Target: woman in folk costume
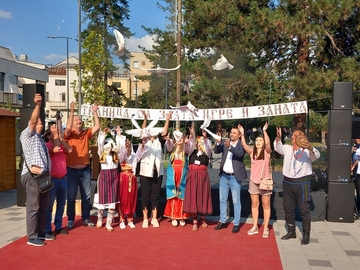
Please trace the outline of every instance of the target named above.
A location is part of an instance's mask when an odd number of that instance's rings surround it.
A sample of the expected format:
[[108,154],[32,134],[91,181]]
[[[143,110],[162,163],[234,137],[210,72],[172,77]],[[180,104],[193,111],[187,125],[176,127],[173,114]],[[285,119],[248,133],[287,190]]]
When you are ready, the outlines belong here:
[[185,212],[193,216],[193,222],[192,231],[198,231],[198,215],[200,215],[201,221],[201,226],[206,229],[208,225],[205,220],[205,215],[213,213],[211,191],[210,183],[210,179],[208,171],[208,166],[212,151],[210,141],[207,137],[207,133],[203,129],[202,134],[204,136],[198,136],[196,140],[196,149],[189,155],[189,168],[186,180],[186,190],[184,202],[184,212]]
[[136,210],[137,194],[138,187],[137,186],[136,169],[137,163],[140,159],[144,147],[140,144],[136,153],[134,152],[132,142],[128,139],[125,140],[125,146],[121,147],[119,160],[120,159],[121,172],[120,173],[120,203],[118,206],[118,210],[120,221],[120,229],[126,229],[125,216],[127,216],[127,225],[131,228],[135,228],[133,221],[133,215]]
[[185,221],[190,215],[184,212],[184,205],[185,191],[186,179],[188,168],[188,156],[193,150],[193,129],[189,127],[190,133],[190,139],[184,136],[183,133],[178,130],[174,131],[173,135],[174,137],[174,141],[170,139],[166,140],[167,151],[171,152],[167,168],[166,191],[167,201],[164,212],[164,216],[172,219],[172,225],[177,228],[178,224],[178,220],[180,220],[180,226],[185,226]]
[[113,221],[116,205],[119,201],[119,193],[120,189],[119,184],[119,175],[118,171],[119,159],[119,154],[121,146],[125,142],[121,142],[121,130],[119,126],[116,129],[117,135],[115,139],[108,128],[106,128],[100,132],[98,138],[98,152],[100,159],[101,168],[97,185],[97,195],[94,200],[94,205],[98,210],[98,219],[96,225],[97,229],[102,227],[102,222],[104,209],[108,209],[106,224],[106,229],[109,231],[113,231],[113,227],[111,225]]

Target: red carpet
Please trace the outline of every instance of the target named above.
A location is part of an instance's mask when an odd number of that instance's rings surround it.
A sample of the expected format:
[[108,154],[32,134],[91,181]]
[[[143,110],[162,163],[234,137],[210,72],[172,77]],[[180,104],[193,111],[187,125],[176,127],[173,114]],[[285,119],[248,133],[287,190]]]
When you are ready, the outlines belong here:
[[[200,228],[196,233],[191,230],[190,219],[185,227],[174,228],[168,220],[161,220],[159,229],[151,226],[147,229],[142,229],[140,219],[136,219],[136,229],[127,228],[121,231],[117,225],[113,232],[108,232],[104,226],[102,229],[83,227],[79,219],[75,224],[75,228],[67,235],[58,235],[56,240],[46,241],[47,245],[43,247],[28,246],[26,236],[0,249],[1,269],[67,269],[71,267],[82,267],[86,269],[184,269],[282,269],[281,262],[273,230],[271,228],[269,239],[263,239],[260,234],[248,237],[247,231],[251,228],[251,224],[242,224],[239,234],[231,234],[233,224],[229,224],[228,228],[217,231],[213,229],[216,224],[212,224],[206,229]],[[93,222],[97,217],[92,217]]]

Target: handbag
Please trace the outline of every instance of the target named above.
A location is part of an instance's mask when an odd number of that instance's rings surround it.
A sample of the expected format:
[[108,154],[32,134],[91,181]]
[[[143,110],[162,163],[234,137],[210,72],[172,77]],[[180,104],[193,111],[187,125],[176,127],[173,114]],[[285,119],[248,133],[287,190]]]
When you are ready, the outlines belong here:
[[270,191],[273,190],[274,187],[272,177],[272,172],[271,165],[269,166],[270,168],[270,177],[264,178],[263,179],[264,171],[265,160],[264,158],[262,169],[261,179],[260,180],[259,189],[264,190]]
[[[34,180],[37,185],[38,189],[40,193],[45,193],[50,190],[54,187],[54,185],[50,172],[46,171],[43,171],[41,174],[35,175],[31,172],[27,164],[25,157],[24,156],[24,161],[27,168]],[[47,160],[48,163],[48,157],[46,154]]]

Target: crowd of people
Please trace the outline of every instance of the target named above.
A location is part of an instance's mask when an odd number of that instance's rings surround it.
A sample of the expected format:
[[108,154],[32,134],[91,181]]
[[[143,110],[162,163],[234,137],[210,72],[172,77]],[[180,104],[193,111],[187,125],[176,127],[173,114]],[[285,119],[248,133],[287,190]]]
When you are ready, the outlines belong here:
[[[147,124],[147,114],[142,110],[144,118],[142,129],[147,131],[139,133],[140,143],[135,153],[132,143],[119,126],[112,130],[106,127],[101,130],[97,104],[93,104],[94,126],[84,130],[81,118],[75,114],[76,103],[71,103],[65,131],[61,132],[55,123],[42,136],[43,126],[40,116],[42,97],[39,93],[34,96],[35,107],[31,115],[28,127],[22,131],[20,138],[24,155],[24,164],[21,175],[21,181],[26,190],[26,206],[27,244],[37,246],[45,245],[44,240],[55,240],[57,234],[65,235],[74,227],[75,217],[75,200],[79,189],[81,196],[81,217],[83,225],[100,229],[104,227],[111,233],[114,229],[114,216],[118,213],[120,229],[135,228],[134,217],[138,195],[137,173],[140,179],[141,190],[142,228],[159,228],[159,199],[164,175],[163,152],[164,147],[168,154],[166,173],[166,203],[163,216],[169,218],[173,227],[185,226],[188,219],[192,220],[192,231],[197,231],[201,228],[207,228],[208,224],[205,217],[213,213],[213,209],[208,166],[213,152],[222,155],[219,176],[219,195],[220,219],[213,230],[220,230],[227,227],[229,190],[231,192],[234,214],[232,234],[240,231],[242,181],[248,178],[244,162],[245,153],[249,154],[251,162],[249,188],[253,226],[246,234],[254,235],[259,233],[259,213],[260,197],[264,215],[264,222],[262,226],[262,238],[268,238],[270,234],[269,222],[271,214],[270,200],[272,191],[259,188],[261,180],[271,176],[271,143],[267,132],[268,126],[267,122],[262,128],[262,132],[255,138],[253,148],[246,143],[244,128],[240,125],[232,127],[228,137],[224,140],[219,133],[214,138],[214,146],[208,133],[202,129],[199,134],[191,127],[183,132],[176,130],[169,134],[169,124],[173,112],[167,113],[166,120],[161,132],[156,137]],[[320,157],[320,153],[306,140],[298,140],[305,135],[299,130],[292,133],[290,145],[284,145],[281,140],[282,136],[282,129],[277,127],[277,135],[274,144],[275,151],[284,156],[283,172],[284,178],[284,207],[288,232],[282,239],[296,238],[295,227],[295,206],[300,208],[304,235],[301,243],[305,245],[310,243],[310,180],[312,172],[311,163]],[[90,168],[89,141],[96,133],[100,167],[93,207],[97,209],[97,220],[94,224],[90,219],[91,175]],[[34,177],[44,171],[50,172],[55,187],[49,191],[41,194],[37,188]],[[67,226],[62,226],[63,218],[66,203]],[[52,223],[53,205],[56,199],[56,206],[53,225]],[[106,213],[105,227],[103,220]]]

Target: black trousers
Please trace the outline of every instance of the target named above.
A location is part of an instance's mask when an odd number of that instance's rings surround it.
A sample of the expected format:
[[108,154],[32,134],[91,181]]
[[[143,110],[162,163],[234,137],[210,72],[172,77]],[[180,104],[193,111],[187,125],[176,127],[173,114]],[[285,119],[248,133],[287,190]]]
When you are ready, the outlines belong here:
[[360,208],[360,174],[356,174],[356,176],[354,182],[355,186],[356,194],[357,207]]
[[[147,177],[140,175],[141,192],[142,196],[142,210],[146,209],[148,210],[152,210],[156,209],[158,210],[161,185],[162,185],[163,176],[158,176],[156,170],[154,170],[154,174],[153,177]],[[151,203],[151,207],[150,209],[150,205]]]
[[285,213],[285,220],[289,223],[293,224],[294,226],[295,220],[295,209],[297,204],[298,206],[300,211],[301,217],[303,221],[311,221],[310,206],[310,201],[303,201],[303,191],[304,185],[298,184],[290,184],[286,182],[283,182],[283,205]]
[[23,175],[22,174],[20,179],[22,184],[26,190],[26,220],[27,238],[30,240],[37,238],[39,235],[44,236],[46,232],[46,212],[50,204],[50,195],[49,191],[44,193],[39,193],[37,185],[30,173],[27,173]]

